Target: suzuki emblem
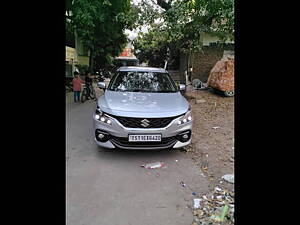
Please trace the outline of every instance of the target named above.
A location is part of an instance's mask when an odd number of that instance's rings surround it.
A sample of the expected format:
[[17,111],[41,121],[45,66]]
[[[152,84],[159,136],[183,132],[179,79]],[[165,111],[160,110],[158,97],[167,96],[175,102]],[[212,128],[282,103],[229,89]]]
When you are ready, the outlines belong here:
[[141,121],[141,125],[144,127],[148,127],[150,124],[149,125],[150,121],[146,119],[144,119]]

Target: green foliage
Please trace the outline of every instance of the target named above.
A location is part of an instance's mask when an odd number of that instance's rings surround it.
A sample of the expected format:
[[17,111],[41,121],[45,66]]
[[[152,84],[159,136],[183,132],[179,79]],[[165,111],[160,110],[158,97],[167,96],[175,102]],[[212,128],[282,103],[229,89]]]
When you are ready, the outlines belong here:
[[156,7],[148,0],[140,0],[142,1],[135,6],[135,5],[132,6],[134,15],[135,19],[133,21],[135,24],[135,28],[140,26],[154,24],[154,22],[157,18],[158,19],[162,18],[162,11],[158,9],[160,8],[158,6]]
[[128,15],[131,11],[130,0],[74,0],[69,7],[73,14],[70,17],[72,29],[74,30],[82,42],[84,46],[88,47],[92,56],[90,57],[94,60],[100,61],[103,65],[109,62],[110,57],[116,56],[120,53],[127,42],[127,38],[123,31],[127,28],[132,28],[134,17]]
[[[234,0],[175,0],[166,2],[162,0],[156,3],[161,7],[160,9],[156,8],[154,4],[150,4],[144,1],[137,7],[144,8],[144,10],[140,10],[139,20],[136,21],[141,25],[150,24],[149,34],[140,34],[138,38],[134,43],[136,50],[141,51],[148,51],[147,54],[150,60],[152,54],[155,54],[164,49],[171,46],[181,52],[199,51],[201,49],[202,45],[201,35],[205,33],[219,37],[223,41],[228,39],[233,40],[234,35]],[[163,22],[158,26],[154,22],[155,19],[159,19]]]
[[65,25],[66,33],[66,38],[65,42],[66,46],[68,46],[74,48],[75,48],[75,40],[74,31],[71,26],[71,23],[68,21],[66,21],[66,27]]
[[148,62],[149,67],[150,66],[159,67],[163,67],[164,65],[164,61],[167,57],[167,48],[168,48],[164,32],[164,30],[160,29],[159,30],[160,24],[153,24],[150,29],[148,33],[144,34],[140,34],[133,42],[136,51],[135,50],[135,55],[139,58],[140,62]]

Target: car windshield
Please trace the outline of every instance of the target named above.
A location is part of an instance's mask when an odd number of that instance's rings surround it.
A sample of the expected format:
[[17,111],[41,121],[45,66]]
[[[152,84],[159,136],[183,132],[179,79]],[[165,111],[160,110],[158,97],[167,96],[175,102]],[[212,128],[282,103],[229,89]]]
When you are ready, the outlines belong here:
[[112,79],[108,88],[108,90],[112,91],[131,92],[141,92],[162,93],[173,93],[178,91],[174,82],[170,77],[168,73],[149,72],[139,71],[121,71],[116,74]]

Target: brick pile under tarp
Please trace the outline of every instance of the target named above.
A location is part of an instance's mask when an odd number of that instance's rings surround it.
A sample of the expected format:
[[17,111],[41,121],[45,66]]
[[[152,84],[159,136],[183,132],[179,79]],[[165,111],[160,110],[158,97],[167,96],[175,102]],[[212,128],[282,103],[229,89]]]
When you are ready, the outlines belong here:
[[232,59],[229,59],[225,60],[221,60],[217,62],[211,71],[208,80],[208,85],[213,88],[217,89],[221,91],[234,91],[234,60]]

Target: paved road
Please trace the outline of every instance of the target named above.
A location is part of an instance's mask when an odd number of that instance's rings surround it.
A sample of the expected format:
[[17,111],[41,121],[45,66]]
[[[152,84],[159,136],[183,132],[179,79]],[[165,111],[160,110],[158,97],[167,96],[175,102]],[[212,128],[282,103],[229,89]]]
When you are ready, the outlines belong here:
[[[185,225],[191,225],[193,217],[191,209],[186,206],[192,204],[192,192],[205,193],[208,189],[208,183],[200,174],[199,170],[185,154],[179,151],[106,151],[97,147],[93,140],[93,128],[92,113],[95,107],[95,101],[89,101],[83,104],[67,103],[66,115],[67,127],[67,208],[67,225]],[[168,165],[165,169],[148,170],[139,166],[145,163],[163,161]],[[180,185],[179,181],[184,181],[188,186],[184,188]]]

